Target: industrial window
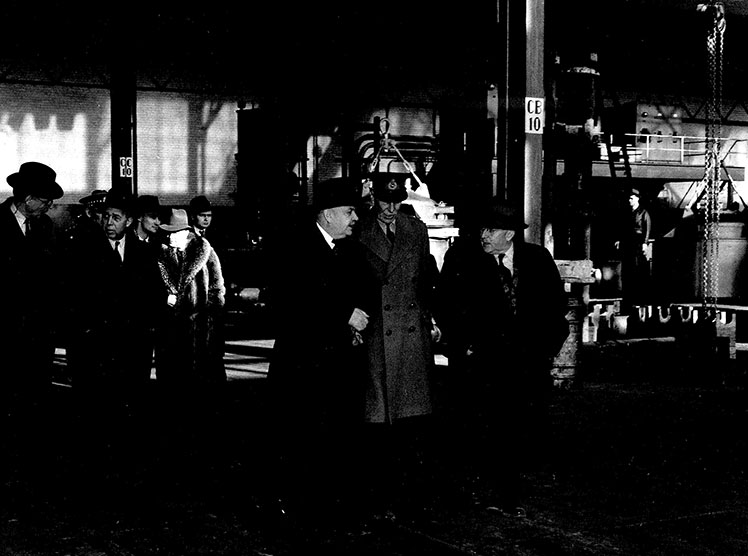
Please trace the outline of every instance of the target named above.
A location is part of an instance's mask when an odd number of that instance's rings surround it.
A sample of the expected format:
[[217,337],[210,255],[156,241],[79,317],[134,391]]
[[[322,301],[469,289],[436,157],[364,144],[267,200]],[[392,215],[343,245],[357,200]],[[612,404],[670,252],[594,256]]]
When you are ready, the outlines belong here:
[[157,194],[164,204],[180,205],[188,203],[193,196],[202,194],[207,196],[214,205],[234,205],[233,194],[236,189],[236,176],[235,157],[238,140],[236,102],[192,95],[158,92],[139,92],[137,98],[137,150],[138,194]]
[[109,189],[111,181],[110,107],[108,90],[101,89],[21,84],[0,84],[0,182],[0,200],[8,197],[13,193],[5,181],[5,177],[17,171],[22,162],[35,161],[45,163],[57,172],[57,180],[66,194],[59,202],[67,204],[75,203],[89,191],[99,188]]

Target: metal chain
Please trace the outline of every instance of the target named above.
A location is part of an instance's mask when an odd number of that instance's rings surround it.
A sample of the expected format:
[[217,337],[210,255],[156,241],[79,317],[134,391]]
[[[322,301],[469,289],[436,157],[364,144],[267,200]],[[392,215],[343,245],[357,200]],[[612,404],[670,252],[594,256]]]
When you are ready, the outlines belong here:
[[713,24],[707,40],[709,59],[710,98],[707,103],[707,112],[704,189],[705,193],[703,202],[704,232],[702,254],[702,301],[705,312],[713,317],[716,315],[716,306],[718,294],[719,266],[719,227],[720,209],[719,205],[720,179],[720,155],[722,84],[723,39],[725,27],[724,8],[721,3],[711,2],[708,6],[700,5],[702,11],[710,11],[713,16]]

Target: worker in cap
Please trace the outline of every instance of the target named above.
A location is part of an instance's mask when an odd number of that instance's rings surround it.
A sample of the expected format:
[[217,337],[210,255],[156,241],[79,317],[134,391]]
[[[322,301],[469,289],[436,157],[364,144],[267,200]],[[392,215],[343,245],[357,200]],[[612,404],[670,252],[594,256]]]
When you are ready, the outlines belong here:
[[85,214],[98,225],[103,227],[103,216],[106,200],[107,191],[102,189],[96,189],[86,196],[80,199],[79,201],[84,207]]

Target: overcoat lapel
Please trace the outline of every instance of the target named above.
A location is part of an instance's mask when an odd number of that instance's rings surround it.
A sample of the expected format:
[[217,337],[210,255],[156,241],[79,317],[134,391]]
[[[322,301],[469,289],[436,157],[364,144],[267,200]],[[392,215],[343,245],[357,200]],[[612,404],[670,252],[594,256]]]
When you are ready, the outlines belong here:
[[366,227],[361,230],[360,241],[365,245],[378,257],[386,264],[390,256],[390,245],[375,218],[372,218]]
[[397,232],[395,235],[395,242],[388,259],[386,275],[390,276],[393,272],[407,257],[412,256],[414,239],[414,234],[408,232],[410,225],[408,218],[398,214],[396,221]]
[[395,244],[391,247],[378,222],[373,218],[361,232],[360,241],[370,249],[383,263],[385,278],[389,277],[394,271],[399,266],[412,254],[413,250],[414,235],[407,232],[411,227],[408,216],[398,215],[396,222]]

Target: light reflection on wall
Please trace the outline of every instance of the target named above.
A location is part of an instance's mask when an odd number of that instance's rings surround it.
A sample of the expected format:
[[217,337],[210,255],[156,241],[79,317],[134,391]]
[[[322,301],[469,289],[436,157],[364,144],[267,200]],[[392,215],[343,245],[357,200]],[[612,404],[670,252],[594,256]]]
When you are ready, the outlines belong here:
[[108,188],[111,182],[110,163],[109,103],[107,92],[99,90],[8,84],[2,84],[0,88],[0,153],[0,198],[6,198],[13,193],[5,180],[7,176],[17,171],[22,163],[28,161],[37,161],[47,164],[57,172],[57,180],[66,192],[61,203],[75,203],[84,193],[97,188]]
[[235,102],[213,100],[173,93],[140,92],[137,101],[137,154],[138,194],[157,194],[165,204],[185,204],[192,196],[205,193],[215,204],[233,204],[231,196],[236,190],[235,156],[238,146],[238,134]]

